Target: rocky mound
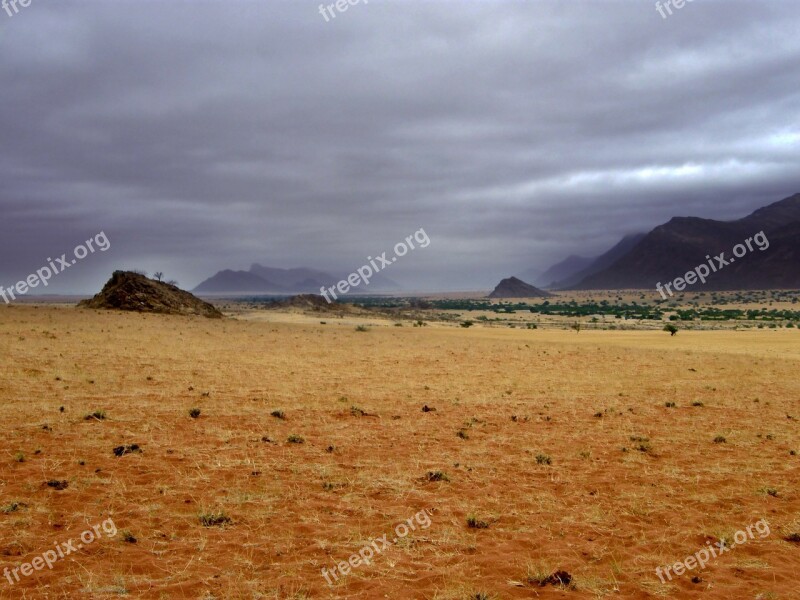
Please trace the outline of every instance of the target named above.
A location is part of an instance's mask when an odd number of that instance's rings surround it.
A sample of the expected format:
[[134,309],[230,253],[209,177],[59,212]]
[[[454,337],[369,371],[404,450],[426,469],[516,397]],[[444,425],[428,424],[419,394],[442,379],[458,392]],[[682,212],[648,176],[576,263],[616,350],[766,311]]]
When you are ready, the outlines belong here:
[[210,318],[222,318],[222,313],[212,305],[173,285],[153,280],[141,274],[125,271],[115,271],[100,293],[88,300],[84,300],[79,303],[80,307],[191,316],[204,316]]
[[329,303],[322,295],[308,294],[299,294],[283,300],[275,300],[270,303],[270,308],[283,309],[296,309],[305,312],[315,312],[344,313],[359,312],[358,308],[350,304],[344,304],[336,301]]
[[515,277],[512,277],[502,280],[488,297],[491,298],[524,298],[551,297],[551,294],[525,282]]
[[321,295],[307,294],[299,294],[291,297],[285,300],[274,302],[274,305],[289,308],[289,307],[310,310],[325,310],[337,308],[338,303],[328,303]]

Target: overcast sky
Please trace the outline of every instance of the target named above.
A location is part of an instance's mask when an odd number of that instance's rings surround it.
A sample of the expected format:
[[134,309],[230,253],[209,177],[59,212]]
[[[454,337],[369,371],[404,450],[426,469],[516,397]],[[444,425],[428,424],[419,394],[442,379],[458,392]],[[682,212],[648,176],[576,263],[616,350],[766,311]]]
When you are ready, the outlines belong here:
[[648,230],[675,215],[732,219],[800,191],[800,7],[798,0],[693,1],[663,20],[652,1],[459,2],[362,0],[326,23],[317,1],[110,1],[35,0],[12,17],[0,9],[0,285],[10,285],[103,230],[112,248],[91,255],[52,280],[49,292],[96,291],[116,268],[160,269],[189,289],[222,268],[247,269],[252,262],[279,267],[305,266],[348,273],[421,227],[432,242],[397,261],[384,274],[411,289],[483,289],[531,267],[545,268],[569,254],[599,255],[627,233]]

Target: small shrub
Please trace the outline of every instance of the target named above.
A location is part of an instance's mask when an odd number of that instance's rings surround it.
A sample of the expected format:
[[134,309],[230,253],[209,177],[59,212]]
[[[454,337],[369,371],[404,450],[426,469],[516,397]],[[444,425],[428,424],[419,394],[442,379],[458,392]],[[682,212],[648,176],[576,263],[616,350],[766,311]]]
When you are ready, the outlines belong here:
[[16,502],[11,502],[6,506],[1,509],[0,508],[0,512],[7,514],[13,513],[18,511],[21,507],[25,506],[24,503]]
[[572,577],[570,573],[562,570],[558,570],[551,573],[540,568],[532,570],[529,566],[527,577],[528,584],[536,585],[543,587],[548,585],[564,587],[570,586],[572,582]]
[[692,404],[693,407],[703,407],[704,405],[705,404],[701,401],[694,401]]
[[675,402],[665,402],[665,407],[670,408],[674,408],[677,406]]
[[466,430],[464,429],[460,429],[457,433],[458,437],[464,440],[468,440],[469,436]]
[[199,520],[204,527],[212,527],[216,526],[221,527],[232,523],[232,519],[222,511],[217,512],[205,513],[199,514]]
[[17,462],[21,463],[25,462],[25,455],[21,452],[17,452],[14,456],[14,460]]
[[69,486],[69,482],[66,480],[50,480],[46,482],[47,486],[53,489],[61,491],[65,489]]
[[323,482],[322,488],[326,491],[332,491],[343,488],[347,487],[347,484],[342,482]]
[[137,539],[130,531],[126,530],[125,530],[121,532],[123,542],[134,544],[137,543]]
[[448,482],[450,481],[449,477],[442,471],[428,471],[425,477],[429,482],[439,482],[443,481]]
[[274,417],[278,419],[285,420],[285,413],[281,410],[275,410],[271,412],[271,416]]
[[367,327],[363,325],[358,325],[355,329],[355,331],[360,332],[367,332],[369,331],[368,327]]
[[539,454],[536,456],[536,460],[537,464],[542,465],[550,465],[552,464],[552,460],[550,456],[546,454]]
[[728,441],[727,440],[724,436],[720,435],[718,435],[713,439],[714,443],[720,444],[725,443]]
[[360,408],[356,406],[351,406],[350,411],[350,412],[352,416],[361,417],[366,416],[369,414],[367,412]]
[[288,436],[287,441],[288,443],[297,444],[302,444],[305,442],[304,438],[298,435],[294,434]]
[[489,527],[489,523],[485,521],[479,519],[474,515],[470,514],[467,518],[466,521],[469,528],[476,529],[485,529]]
[[471,327],[474,323],[473,321],[467,320],[462,322],[461,321],[460,326],[463,328],[467,328]]
[[97,410],[84,416],[84,420],[104,420],[107,418],[105,410]]
[[194,419],[197,419],[201,414],[201,409],[197,408],[193,408],[189,410],[189,416]]

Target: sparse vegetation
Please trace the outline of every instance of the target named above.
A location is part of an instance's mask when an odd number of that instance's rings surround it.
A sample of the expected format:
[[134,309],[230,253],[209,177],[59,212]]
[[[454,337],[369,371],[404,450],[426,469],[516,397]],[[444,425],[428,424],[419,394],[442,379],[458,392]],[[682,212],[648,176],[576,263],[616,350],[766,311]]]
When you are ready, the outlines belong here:
[[[0,324],[13,344],[0,396],[8,452],[0,514],[8,551],[17,553],[16,539],[29,545],[29,557],[9,555],[12,564],[31,559],[39,540],[66,540],[82,531],[89,499],[93,524],[113,514],[121,533],[103,545],[138,573],[124,587],[135,597],[144,581],[153,597],[208,579],[208,562],[193,560],[198,547],[225,549],[209,592],[315,597],[361,585],[379,598],[404,588],[410,558],[431,565],[431,577],[413,581],[413,595],[456,600],[478,597],[570,595],[576,580],[554,574],[577,572],[577,596],[634,596],[699,592],[712,582],[712,572],[701,573],[703,585],[689,583],[696,571],[665,587],[633,563],[626,541],[664,537],[663,520],[679,506],[686,516],[671,521],[668,545],[653,554],[652,565],[678,559],[716,539],[717,525],[725,538],[763,515],[774,518],[772,536],[713,568],[748,570],[736,589],[752,599],[766,589],[789,594],[769,569],[749,569],[750,560],[778,565],[779,556],[800,547],[796,496],[787,473],[797,466],[797,415],[793,368],[797,330],[701,331],[699,321],[676,321],[687,337],[667,341],[660,321],[555,315],[479,311],[443,314],[439,308],[370,316],[370,336],[351,335],[359,320],[345,313],[272,313],[262,321],[231,303],[225,312],[238,317],[221,321],[17,306],[0,310]],[[430,531],[417,527],[394,552],[329,588],[312,561],[329,568],[425,507],[435,508]],[[81,563],[97,580],[46,579],[66,595],[92,595],[116,585],[108,558],[94,551],[81,553]],[[261,574],[237,568],[261,552],[267,534],[270,572],[280,574],[281,590],[260,587]],[[501,569],[499,547],[546,564],[529,581],[524,559]],[[172,589],[145,555],[163,550],[176,567]],[[431,326],[401,333],[391,325],[402,318],[409,328],[419,314]],[[529,531],[547,541],[531,550],[517,532]],[[461,558],[445,568],[431,557],[440,552]],[[96,346],[71,360],[68,350],[90,342]],[[84,421],[85,414],[104,407],[107,420]],[[537,332],[523,330],[525,318],[542,319]],[[549,305],[571,306],[569,296],[560,292]],[[32,598],[49,591],[29,577]],[[199,420],[187,420],[189,404],[203,408]],[[568,325],[578,318],[586,331],[576,338]],[[476,322],[468,336],[458,330],[465,319]],[[725,447],[711,443],[718,433],[729,437]],[[517,330],[494,318],[516,319]],[[615,535],[597,537],[613,523]],[[619,333],[603,332],[614,319]],[[45,329],[58,333],[56,341],[40,333]],[[598,562],[579,552],[606,556]],[[62,490],[44,483],[69,482]],[[132,521],[132,509],[148,518]],[[674,310],[661,304],[665,320]],[[12,462],[18,450],[27,462]],[[50,419],[53,433],[41,428]]]
[[489,524],[487,521],[479,519],[473,514],[467,516],[466,520],[468,528],[477,529],[484,529],[489,528]]
[[5,514],[9,514],[17,511],[26,504],[19,502],[12,502],[7,505],[1,508],[0,511]]
[[138,540],[131,532],[127,530],[123,530],[120,534],[121,534],[121,538],[124,542],[132,544],[136,544]]
[[445,473],[441,471],[429,471],[426,475],[427,481],[432,482],[442,482],[442,481],[446,482],[450,481],[449,477]]
[[200,523],[205,527],[223,527],[232,523],[232,519],[223,511],[219,511],[215,512],[205,512],[200,514],[199,517]]

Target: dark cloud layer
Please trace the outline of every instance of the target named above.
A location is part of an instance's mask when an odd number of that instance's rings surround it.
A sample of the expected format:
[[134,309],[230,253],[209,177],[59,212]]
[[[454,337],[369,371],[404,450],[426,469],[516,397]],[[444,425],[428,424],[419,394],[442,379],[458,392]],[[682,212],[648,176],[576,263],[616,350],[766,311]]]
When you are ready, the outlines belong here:
[[318,12],[319,1],[185,2],[35,0],[11,19],[0,10],[0,284],[9,285],[102,230],[113,244],[108,252],[92,255],[54,280],[51,291],[92,291],[116,268],[163,270],[189,288],[222,267],[247,268],[253,260],[275,266],[308,266],[348,272],[423,226],[433,243],[399,260],[386,274],[411,288],[481,288],[529,267],[545,267],[569,253],[601,253],[626,233],[648,229],[678,214],[731,219],[800,190],[800,5],[796,1],[693,1],[665,21],[649,0],[618,2],[424,2],[363,0],[329,23]]

